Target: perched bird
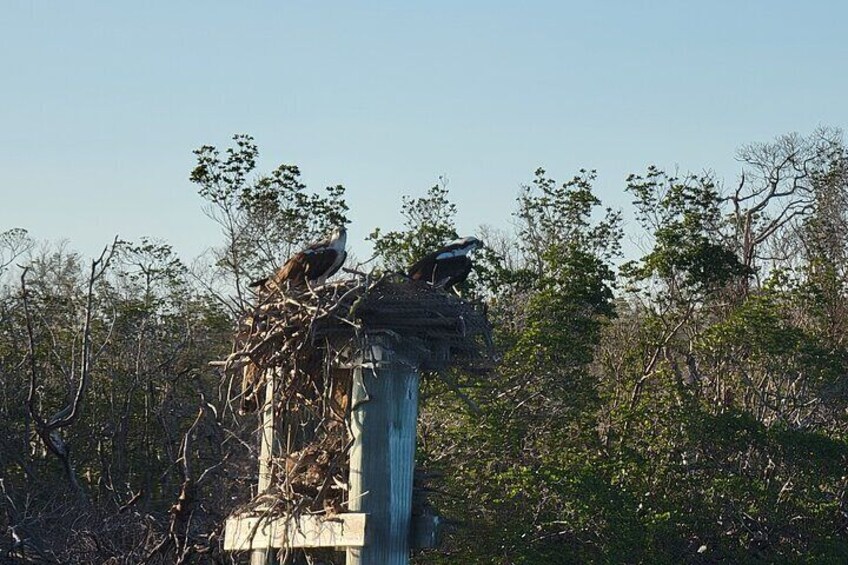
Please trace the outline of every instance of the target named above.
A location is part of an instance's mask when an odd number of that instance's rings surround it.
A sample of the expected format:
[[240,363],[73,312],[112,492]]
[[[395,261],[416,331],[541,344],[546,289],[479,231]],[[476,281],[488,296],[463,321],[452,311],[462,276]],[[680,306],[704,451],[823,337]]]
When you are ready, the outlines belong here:
[[346,240],[346,228],[337,226],[328,237],[317,242],[311,244],[291,257],[286,262],[274,275],[252,282],[249,286],[268,292],[278,288],[292,288],[307,285],[323,285],[326,279],[336,273],[345,261],[347,254],[345,250]]
[[469,253],[482,247],[483,243],[475,237],[466,237],[451,242],[441,248],[426,255],[409,268],[408,275],[414,281],[425,281],[435,286],[449,289],[464,281],[472,270],[472,264]]
[[[334,274],[339,270],[347,256],[345,249],[346,241],[346,231],[344,227],[336,227],[328,237],[310,245],[287,260],[274,275],[253,282],[248,286],[258,288],[259,292],[266,295],[277,289],[287,289],[301,287],[308,285],[319,286],[325,283],[326,279]],[[253,411],[263,404],[263,387],[266,376],[258,366],[249,361],[242,369],[241,413],[245,413]]]

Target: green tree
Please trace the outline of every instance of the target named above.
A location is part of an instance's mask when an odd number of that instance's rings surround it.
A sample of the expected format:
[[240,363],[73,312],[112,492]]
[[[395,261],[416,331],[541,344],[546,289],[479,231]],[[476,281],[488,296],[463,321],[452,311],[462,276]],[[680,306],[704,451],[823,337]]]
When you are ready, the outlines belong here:
[[373,242],[375,255],[385,270],[403,272],[417,260],[448,242],[458,237],[455,227],[456,206],[450,201],[447,183],[444,179],[440,179],[440,183],[431,187],[423,197],[415,198],[404,196],[402,200],[401,213],[404,219],[403,230],[384,232],[377,226],[367,238]]
[[688,302],[720,289],[733,280],[751,275],[750,266],[746,267],[737,257],[722,209],[723,199],[712,177],[691,175],[679,179],[651,166],[645,175],[629,175],[626,189],[634,195],[637,218],[642,226],[653,237],[653,247],[641,260],[627,263],[622,271],[633,281],[653,281],[661,284],[660,292],[673,301]]
[[501,361],[493,374],[467,389],[479,413],[466,411],[456,397],[431,382],[422,418],[422,465],[442,471],[453,496],[440,502],[446,515],[460,518],[467,525],[453,534],[442,559],[427,555],[426,562],[508,563],[577,562],[584,553],[564,554],[566,548],[573,550],[592,527],[583,509],[610,493],[598,491],[604,474],[590,464],[599,445],[593,422],[598,400],[596,377],[590,369],[602,325],[614,314],[612,288],[614,276],[609,261],[617,253],[620,234],[619,216],[609,210],[599,221],[592,217],[600,202],[592,193],[593,172],[584,172],[560,185],[540,169],[533,184],[520,192],[517,213],[521,261],[495,263],[493,287],[499,291],[488,299]]
[[347,224],[348,207],[344,199],[345,188],[340,185],[327,187],[323,194],[307,192],[298,166],[283,163],[268,174],[258,174],[256,170],[259,150],[252,137],[242,134],[233,136],[234,147],[227,148],[224,155],[214,146],[205,145],[194,151],[198,162],[190,176],[191,181],[199,186],[198,193],[206,202],[204,212],[220,226],[225,240],[223,246],[215,250],[216,264],[231,281],[231,291],[235,292],[238,311],[246,302],[246,286],[252,281],[263,277],[276,268],[292,254],[307,243],[319,238],[335,226]]

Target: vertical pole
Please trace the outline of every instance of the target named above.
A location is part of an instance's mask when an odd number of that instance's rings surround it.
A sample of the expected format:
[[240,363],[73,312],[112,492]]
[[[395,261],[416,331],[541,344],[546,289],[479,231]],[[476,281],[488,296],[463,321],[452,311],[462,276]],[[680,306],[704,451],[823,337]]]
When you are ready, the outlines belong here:
[[[267,376],[267,380],[261,416],[259,463],[258,494],[262,494],[268,490],[272,482],[273,473],[272,462],[274,451],[275,430],[274,413],[274,390],[275,374],[271,371]],[[256,549],[252,551],[250,565],[273,565],[275,560],[273,549]]]
[[417,363],[412,356],[384,347],[384,343],[378,342],[371,345],[369,351],[363,353],[363,360],[354,368],[351,401],[351,429],[354,441],[350,452],[349,507],[351,512],[367,513],[365,546],[359,548],[348,548],[346,565],[407,565],[409,560],[412,495],[416,434],[419,377]]

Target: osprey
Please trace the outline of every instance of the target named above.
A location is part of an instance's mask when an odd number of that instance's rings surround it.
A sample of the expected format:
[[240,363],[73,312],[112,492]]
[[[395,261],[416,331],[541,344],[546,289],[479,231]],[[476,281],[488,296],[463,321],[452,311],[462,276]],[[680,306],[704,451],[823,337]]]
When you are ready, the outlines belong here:
[[291,288],[306,285],[323,285],[326,279],[338,271],[346,258],[347,254],[345,250],[346,240],[346,228],[337,226],[328,237],[312,244],[291,257],[286,262],[273,276],[264,278],[251,283],[249,287],[258,287],[263,291],[267,292],[280,288]]
[[451,242],[439,249],[428,254],[409,268],[408,275],[414,281],[425,281],[437,287],[451,288],[465,280],[470,272],[472,267],[471,259],[467,257],[469,253],[483,246],[482,242],[474,237],[465,237]]

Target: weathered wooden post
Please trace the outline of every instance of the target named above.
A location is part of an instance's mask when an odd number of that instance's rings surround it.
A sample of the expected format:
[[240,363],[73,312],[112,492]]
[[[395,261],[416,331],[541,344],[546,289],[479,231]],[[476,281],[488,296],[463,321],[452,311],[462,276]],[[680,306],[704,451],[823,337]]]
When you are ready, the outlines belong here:
[[354,368],[350,422],[353,443],[350,454],[349,511],[365,513],[368,517],[364,546],[347,549],[347,565],[405,565],[409,561],[413,481],[415,458],[419,379],[418,360],[403,346],[402,339],[392,344],[386,336],[380,336],[371,339],[359,363]]

